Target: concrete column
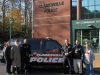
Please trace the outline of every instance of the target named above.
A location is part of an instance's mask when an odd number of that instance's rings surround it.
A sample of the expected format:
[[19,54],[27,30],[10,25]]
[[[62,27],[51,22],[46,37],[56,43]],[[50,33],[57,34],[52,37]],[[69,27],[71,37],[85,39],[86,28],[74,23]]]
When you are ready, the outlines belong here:
[[81,19],[82,11],[81,13],[82,5],[82,0],[77,0],[77,20],[80,20]]

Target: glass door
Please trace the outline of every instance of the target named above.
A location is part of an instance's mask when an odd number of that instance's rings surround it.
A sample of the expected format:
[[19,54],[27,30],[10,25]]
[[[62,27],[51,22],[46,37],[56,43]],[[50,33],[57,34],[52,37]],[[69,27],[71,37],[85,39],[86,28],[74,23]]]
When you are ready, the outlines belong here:
[[76,35],[76,39],[78,39],[83,47],[85,48],[85,45],[88,43],[93,51],[96,53],[100,52],[99,51],[99,29],[90,29],[92,30],[88,29],[85,29],[81,30],[77,30],[75,31]]
[[88,43],[93,51],[96,53],[98,52],[99,44],[99,30],[92,30],[86,29],[88,30],[82,30],[82,44],[85,48],[86,43]]

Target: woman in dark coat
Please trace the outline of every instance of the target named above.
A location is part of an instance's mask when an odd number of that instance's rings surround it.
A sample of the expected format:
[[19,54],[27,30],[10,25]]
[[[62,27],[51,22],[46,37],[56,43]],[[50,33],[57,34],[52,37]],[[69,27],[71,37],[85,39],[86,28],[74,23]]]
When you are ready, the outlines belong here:
[[11,74],[11,62],[12,64],[10,56],[11,54],[11,49],[10,42],[7,42],[6,44],[5,53],[4,51],[4,56],[6,63],[6,72],[9,74]]

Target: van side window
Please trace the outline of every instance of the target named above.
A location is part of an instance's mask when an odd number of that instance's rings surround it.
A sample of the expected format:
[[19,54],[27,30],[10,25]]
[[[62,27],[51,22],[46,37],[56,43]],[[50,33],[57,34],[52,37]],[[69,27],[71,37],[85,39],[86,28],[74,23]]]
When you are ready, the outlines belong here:
[[56,41],[50,41],[52,40],[48,41],[45,43],[45,50],[51,50],[59,48],[61,48],[61,45]]
[[30,49],[33,50],[40,50],[40,40],[29,40],[28,43],[30,45]]

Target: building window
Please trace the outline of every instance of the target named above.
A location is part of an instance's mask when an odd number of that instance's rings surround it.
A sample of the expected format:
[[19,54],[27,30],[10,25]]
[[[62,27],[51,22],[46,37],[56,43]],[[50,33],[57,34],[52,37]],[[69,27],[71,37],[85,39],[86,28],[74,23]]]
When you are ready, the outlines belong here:
[[85,13],[89,13],[89,12],[88,8],[90,7],[82,7],[82,13],[84,14]]
[[89,0],[82,0],[82,19],[87,19],[100,18],[100,0],[91,0],[93,1]]
[[88,0],[82,0],[82,7],[83,7],[86,6],[84,7],[88,6]]
[[100,5],[100,0],[95,0],[96,5]]
[[82,13],[82,18],[86,18],[85,19],[89,17],[89,14],[88,13],[84,13],[83,15]]
[[92,6],[93,5],[94,7],[94,0],[90,1],[92,0],[88,0],[89,7],[90,6]]
[[72,0],[72,20],[76,20],[77,18],[77,0]]

